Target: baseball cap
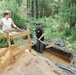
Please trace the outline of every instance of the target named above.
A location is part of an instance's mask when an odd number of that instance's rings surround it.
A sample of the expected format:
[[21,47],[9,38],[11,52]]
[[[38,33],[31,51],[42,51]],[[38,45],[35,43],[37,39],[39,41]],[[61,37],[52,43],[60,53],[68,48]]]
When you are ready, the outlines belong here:
[[8,11],[7,9],[4,13],[4,14],[8,14],[12,12]]
[[37,21],[36,25],[40,25],[39,21],[38,23]]

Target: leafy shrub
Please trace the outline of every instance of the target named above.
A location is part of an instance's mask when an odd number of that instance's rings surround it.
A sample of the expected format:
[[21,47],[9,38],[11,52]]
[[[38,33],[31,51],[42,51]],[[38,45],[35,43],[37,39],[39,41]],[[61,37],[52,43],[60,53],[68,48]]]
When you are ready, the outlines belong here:
[[71,33],[69,28],[65,28],[64,31],[64,36],[65,36],[69,37],[71,34]]
[[68,37],[68,41],[73,42],[75,42],[76,40],[76,28],[72,28],[70,31],[70,36]]
[[8,46],[6,38],[0,37],[0,48],[3,48]]

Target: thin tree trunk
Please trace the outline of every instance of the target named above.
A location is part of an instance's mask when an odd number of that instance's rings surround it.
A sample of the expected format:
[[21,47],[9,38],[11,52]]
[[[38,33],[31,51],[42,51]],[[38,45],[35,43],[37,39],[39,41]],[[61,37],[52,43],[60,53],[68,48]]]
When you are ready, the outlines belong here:
[[38,19],[38,0],[36,0],[36,19]]
[[32,4],[31,8],[32,6],[31,12],[31,16],[34,17],[34,0],[32,0]]
[[16,0],[18,4],[19,8],[21,5],[23,0]]
[[[70,28],[76,27],[75,26],[75,16],[71,16],[70,19]],[[73,7],[74,7],[74,3],[73,0],[70,4],[70,8]],[[71,11],[71,15],[73,15],[73,11]]]
[[27,10],[28,8],[28,4],[29,6],[28,2],[29,4],[28,0],[27,1]]

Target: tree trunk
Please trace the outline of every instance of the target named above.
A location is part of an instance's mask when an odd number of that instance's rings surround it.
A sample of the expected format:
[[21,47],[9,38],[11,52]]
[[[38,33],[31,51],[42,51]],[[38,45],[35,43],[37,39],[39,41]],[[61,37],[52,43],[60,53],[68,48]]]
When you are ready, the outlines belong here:
[[29,3],[28,0],[27,1],[27,10],[28,8]]
[[38,0],[36,0],[36,19],[38,19]]
[[16,0],[18,4],[19,8],[21,5],[23,0]]
[[[70,28],[76,27],[75,26],[75,19],[76,17],[75,16],[71,16],[70,19]],[[74,3],[73,0],[70,4],[70,8],[73,7],[74,7]],[[73,15],[73,11],[69,11],[71,12],[71,15]]]
[[32,6],[31,12],[31,16],[34,17],[34,0],[32,0],[32,3],[31,8]]

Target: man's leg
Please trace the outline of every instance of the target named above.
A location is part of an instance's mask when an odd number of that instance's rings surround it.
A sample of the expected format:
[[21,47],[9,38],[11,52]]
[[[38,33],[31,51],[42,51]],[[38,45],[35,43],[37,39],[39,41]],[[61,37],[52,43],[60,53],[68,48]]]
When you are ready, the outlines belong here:
[[42,53],[43,52],[44,44],[40,42],[40,53]]
[[38,39],[36,45],[36,49],[39,53],[40,49],[40,41]]

